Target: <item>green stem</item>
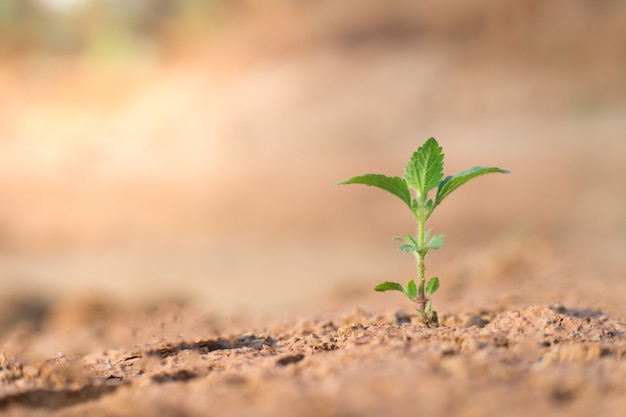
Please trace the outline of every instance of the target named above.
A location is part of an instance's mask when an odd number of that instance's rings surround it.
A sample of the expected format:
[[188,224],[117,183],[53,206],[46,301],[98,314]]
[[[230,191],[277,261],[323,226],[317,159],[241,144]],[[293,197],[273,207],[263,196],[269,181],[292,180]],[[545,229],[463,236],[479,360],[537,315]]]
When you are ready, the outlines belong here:
[[[416,253],[417,264],[418,282],[418,294],[417,298],[418,308],[421,312],[425,311],[426,304],[425,287],[425,268],[424,259],[427,252],[426,248]],[[418,228],[417,233],[418,241],[418,245],[423,248],[425,244],[425,221],[418,218]]]

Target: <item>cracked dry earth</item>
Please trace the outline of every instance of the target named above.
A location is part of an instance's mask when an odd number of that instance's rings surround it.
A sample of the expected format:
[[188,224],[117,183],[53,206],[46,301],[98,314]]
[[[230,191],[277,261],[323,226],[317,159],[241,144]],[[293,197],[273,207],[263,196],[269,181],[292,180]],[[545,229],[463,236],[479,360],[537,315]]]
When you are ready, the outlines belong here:
[[[0,413],[4,416],[126,416],[148,415],[171,416],[365,416],[426,415],[430,416],[529,415],[571,416],[582,415],[622,416],[626,406],[626,324],[595,311],[582,311],[559,306],[531,306],[515,311],[486,311],[442,317],[442,327],[428,328],[400,312],[375,313],[362,311],[263,326],[238,318],[229,322],[186,305],[166,304],[139,312],[121,311],[105,304],[94,303],[51,312],[39,332],[17,332],[0,357]],[[62,346],[75,353],[44,357],[10,348],[27,341],[42,346]],[[79,330],[67,335],[60,331],[70,322]]]

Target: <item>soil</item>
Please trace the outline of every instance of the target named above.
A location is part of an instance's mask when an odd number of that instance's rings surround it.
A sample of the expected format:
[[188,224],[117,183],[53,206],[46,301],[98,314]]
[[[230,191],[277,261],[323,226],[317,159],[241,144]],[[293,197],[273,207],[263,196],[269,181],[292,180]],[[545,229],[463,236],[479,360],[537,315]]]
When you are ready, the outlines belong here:
[[[5,416],[428,416],[623,416],[626,409],[626,197],[626,156],[625,7],[616,1],[590,12],[587,2],[522,2],[515,8],[497,7],[502,2],[449,2],[431,13],[410,13],[373,0],[359,12],[327,2],[301,27],[292,23],[305,6],[249,11],[241,25],[225,26],[222,35],[166,64],[137,63],[103,68],[62,58],[41,69],[28,60],[0,67],[0,415]],[[446,174],[479,165],[509,168],[512,174],[485,176],[450,198],[429,221],[436,233],[446,233],[446,245],[428,255],[427,274],[438,274],[442,286],[432,300],[442,326],[427,327],[416,320],[411,303],[399,294],[378,294],[370,289],[383,280],[407,281],[414,277],[414,264],[390,239],[413,230],[412,219],[398,201],[365,187],[330,187],[334,183],[367,171],[399,175],[411,152],[429,136],[436,136],[446,152]]]
[[48,315],[44,331],[34,336],[25,332],[22,337],[30,344],[53,343],[49,339],[69,337],[64,343],[67,350],[86,349],[88,354],[71,355],[60,353],[52,357],[26,360],[20,352],[2,357],[0,409],[6,416],[125,416],[148,415],[172,416],[189,415],[249,416],[292,415],[304,416],[393,415],[421,414],[437,416],[522,415],[591,415],[620,416],[625,403],[624,384],[626,377],[626,324],[596,311],[571,310],[563,306],[531,306],[518,310],[489,311],[444,316],[440,327],[430,329],[402,312],[384,311],[375,313],[361,310],[348,314],[334,314],[323,317],[310,316],[247,327],[243,321],[226,323],[182,304],[168,303],[138,312],[121,311],[102,304],[92,303]]

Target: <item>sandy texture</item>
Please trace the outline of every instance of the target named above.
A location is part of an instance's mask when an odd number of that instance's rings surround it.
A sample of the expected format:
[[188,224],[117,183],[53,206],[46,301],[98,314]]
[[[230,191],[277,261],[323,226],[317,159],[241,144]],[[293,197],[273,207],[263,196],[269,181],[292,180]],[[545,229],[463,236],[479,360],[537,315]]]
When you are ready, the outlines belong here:
[[[626,374],[626,324],[594,311],[579,311],[561,306],[531,306],[521,310],[445,316],[441,328],[427,328],[399,312],[336,314],[329,318],[304,318],[296,322],[279,322],[241,332],[232,331],[239,323],[220,324],[188,307],[171,304],[139,316],[130,328],[122,325],[132,313],[93,316],[94,308],[101,314],[104,306],[93,306],[74,312],[76,335],[87,335],[94,344],[116,339],[115,348],[96,349],[85,355],[58,355],[52,358],[28,361],[4,356],[2,360],[2,395],[0,405],[3,415],[106,416],[160,415],[165,416],[267,416],[274,415],[323,416],[428,414],[432,416],[525,415],[590,415],[597,411],[606,416],[620,416],[626,404],[624,394]],[[53,326],[40,337],[39,343],[58,334]],[[51,316],[53,321],[62,327],[62,317]],[[166,315],[170,322],[160,322]]]

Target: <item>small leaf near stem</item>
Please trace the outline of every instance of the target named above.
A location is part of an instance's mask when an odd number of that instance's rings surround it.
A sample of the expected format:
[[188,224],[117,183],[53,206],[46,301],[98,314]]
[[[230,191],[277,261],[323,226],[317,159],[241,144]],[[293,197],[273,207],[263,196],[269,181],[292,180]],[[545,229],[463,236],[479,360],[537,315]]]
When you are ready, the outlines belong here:
[[439,281],[438,277],[432,277],[427,283],[425,287],[425,293],[426,297],[430,297],[432,295],[438,290],[439,286]]
[[417,295],[417,287],[414,281],[415,280],[410,280],[407,286],[406,291],[407,294],[409,298],[414,299],[416,299]]
[[400,284],[396,282],[388,282],[388,281],[380,284],[375,287],[374,288],[375,291],[383,292],[387,291],[394,290],[402,292],[406,294],[406,291],[404,287]]
[[414,246],[407,244],[403,244],[405,245],[401,245],[399,248],[400,251],[409,252],[416,252],[418,249]]
[[434,249],[439,249],[443,246],[444,242],[444,234],[438,234],[440,235],[436,235],[429,239],[426,245],[427,248]]

